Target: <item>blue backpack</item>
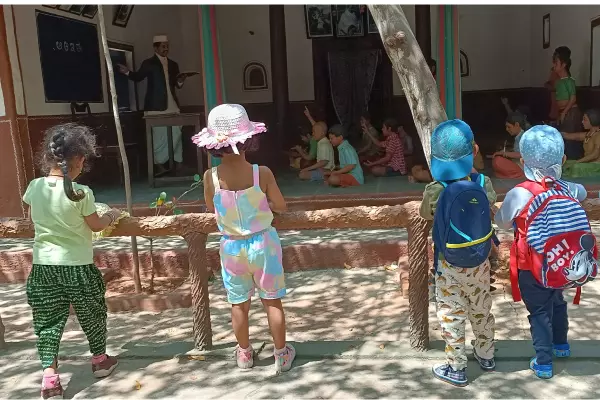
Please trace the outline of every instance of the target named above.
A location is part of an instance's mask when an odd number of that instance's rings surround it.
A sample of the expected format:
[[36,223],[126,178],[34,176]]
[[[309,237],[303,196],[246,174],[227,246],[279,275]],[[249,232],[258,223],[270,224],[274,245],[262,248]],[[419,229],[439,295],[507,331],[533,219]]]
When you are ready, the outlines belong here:
[[445,187],[439,197],[435,213],[433,229],[434,253],[434,267],[437,271],[439,253],[443,256],[445,261],[452,266],[467,268],[471,268],[479,266],[487,259],[491,250],[492,242],[499,244],[492,224],[490,206],[484,186],[485,180],[484,175],[475,173],[470,175],[470,180],[462,180],[449,183],[439,182]]

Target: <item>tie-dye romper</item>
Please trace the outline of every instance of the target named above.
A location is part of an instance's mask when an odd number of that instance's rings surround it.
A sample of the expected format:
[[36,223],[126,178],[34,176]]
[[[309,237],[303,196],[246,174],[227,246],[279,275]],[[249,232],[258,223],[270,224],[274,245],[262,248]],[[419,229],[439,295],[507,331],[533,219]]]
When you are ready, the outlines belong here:
[[218,177],[217,167],[212,168],[212,179],[215,192],[213,198],[217,223],[219,229],[223,236],[220,243],[220,255],[223,281],[228,297],[228,301],[232,304],[238,304],[248,301],[253,295],[256,288],[261,299],[278,299],[283,297],[286,293],[285,281],[282,263],[282,254],[281,245],[277,232],[271,225],[273,218],[266,195],[261,189],[259,183],[259,165],[253,165],[253,186],[247,189],[238,191],[221,190]]

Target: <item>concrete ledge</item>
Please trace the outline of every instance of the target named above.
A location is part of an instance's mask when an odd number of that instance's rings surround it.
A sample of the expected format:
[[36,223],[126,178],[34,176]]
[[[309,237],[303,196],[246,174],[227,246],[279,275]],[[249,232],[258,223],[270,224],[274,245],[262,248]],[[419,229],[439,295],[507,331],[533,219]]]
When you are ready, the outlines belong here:
[[[283,247],[283,264],[286,272],[293,272],[320,269],[327,269],[333,266],[343,267],[377,267],[394,263],[401,257],[408,255],[408,244],[406,240],[385,240],[345,241],[290,245]],[[131,277],[133,262],[132,253],[128,250],[96,249],[94,258],[96,265],[105,273],[105,281],[121,277]],[[186,248],[154,250],[155,277],[185,278],[189,273],[189,263]],[[0,283],[25,283],[31,267],[32,250],[21,250],[13,252],[5,251],[0,253]],[[216,273],[220,272],[220,260],[217,248],[208,248],[207,253],[208,269]],[[493,252],[492,258],[507,259],[512,241],[512,237],[502,236],[499,250]],[[139,256],[142,279],[150,277],[150,259],[148,251],[140,251]],[[429,258],[433,260],[432,246],[429,245]]]
[[[432,341],[428,351],[420,352],[411,349],[407,341],[387,342],[367,341],[334,341],[292,342],[297,351],[297,359],[302,360],[343,359],[353,360],[360,359],[400,360],[405,359],[429,361],[445,360],[444,341]],[[193,359],[201,361],[234,360],[235,343],[222,344],[209,351],[199,351],[194,349],[192,342],[185,342],[153,343],[145,342],[129,343],[121,347],[109,346],[108,352],[123,360],[148,359]],[[496,361],[508,361],[529,360],[534,353],[531,340],[501,340],[496,342]],[[38,357],[34,340],[16,343],[8,342],[5,350],[0,351],[0,357],[9,360],[36,360]],[[575,340],[570,342],[572,349],[571,359],[600,361],[600,340]],[[62,341],[60,360],[90,360],[87,343],[74,343],[70,341]],[[269,357],[272,344],[265,350],[266,342],[256,342],[252,344],[256,351]],[[468,354],[472,354],[472,348],[468,347]]]

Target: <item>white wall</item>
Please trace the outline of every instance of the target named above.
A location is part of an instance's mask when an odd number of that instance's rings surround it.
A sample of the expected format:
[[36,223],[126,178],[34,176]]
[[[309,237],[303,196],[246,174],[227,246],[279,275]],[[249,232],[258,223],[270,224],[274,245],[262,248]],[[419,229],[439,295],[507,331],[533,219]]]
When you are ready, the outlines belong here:
[[[531,29],[535,30],[539,27],[529,25],[531,11],[530,6],[486,5],[459,5],[459,42],[461,49],[465,51],[469,59],[471,75],[462,79],[462,90],[466,91],[530,87],[530,74],[529,65]],[[541,31],[541,22],[538,30]]]
[[[269,10],[268,5],[216,5],[217,26],[221,51],[221,57],[227,102],[242,103],[253,103],[272,102],[270,62],[271,64],[270,49]],[[243,92],[243,69],[246,64],[251,61],[262,63],[266,69],[269,88],[266,90]]]
[[7,34],[7,43],[11,68],[16,105],[16,110],[18,115],[25,115],[25,104],[22,77],[19,65],[19,59],[17,49],[17,42],[14,34],[13,11],[12,12],[14,6],[4,6],[4,16]]
[[[578,86],[589,86],[591,32],[591,20],[600,15],[600,5],[537,5],[532,7],[530,23],[531,47],[530,52],[531,86],[542,86],[548,77],[551,66],[551,59],[554,49],[560,46],[568,46],[572,52],[571,56],[572,62],[571,72]],[[550,45],[549,49],[543,49],[542,26],[543,15],[550,13]]]
[[[199,44],[194,42],[192,36],[199,37],[196,6],[150,5],[136,5],[126,28],[112,26],[113,5],[105,5],[103,9],[107,26],[107,36],[109,40],[132,44],[135,50],[136,67],[153,54],[152,37],[157,34],[168,34],[170,41],[170,57],[179,63],[181,70],[200,70],[200,53]],[[36,9],[59,14],[97,24],[97,17],[93,20],[39,6],[27,5],[13,6],[23,76],[28,77],[24,81],[24,89],[28,115],[57,115],[70,113],[70,106],[66,104],[45,103],[41,67],[39,57],[37,31],[35,16]],[[180,98],[182,105],[203,103],[201,77],[189,78]],[[102,104],[90,104],[92,112],[108,112],[107,83],[103,83],[106,101]],[[139,101],[142,108],[145,92],[145,82],[138,84]],[[185,29],[183,23],[195,22],[193,16],[196,17],[195,25]],[[106,82],[105,69],[103,65],[102,72],[104,82]]]
[[303,5],[285,5],[286,36],[288,75],[288,88],[290,101],[314,100],[314,83],[312,53],[312,40],[307,38]]

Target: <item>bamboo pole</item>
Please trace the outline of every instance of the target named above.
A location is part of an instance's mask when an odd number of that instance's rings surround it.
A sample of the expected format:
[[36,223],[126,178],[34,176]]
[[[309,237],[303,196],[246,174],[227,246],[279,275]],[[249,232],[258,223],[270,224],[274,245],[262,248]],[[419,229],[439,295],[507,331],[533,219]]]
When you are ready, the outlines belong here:
[[[102,5],[98,5],[98,18],[100,27],[103,50],[107,66],[113,113],[120,153],[122,161],[124,178],[127,209],[130,215],[133,215],[133,206],[132,201],[130,171],[128,160],[125,148],[120,120],[114,76],[113,66],[107,41],[105,23]],[[132,273],[134,280],[135,289],[136,293],[141,293],[142,289],[140,273],[139,259],[136,236],[131,236],[131,242],[133,257],[133,269]]]

